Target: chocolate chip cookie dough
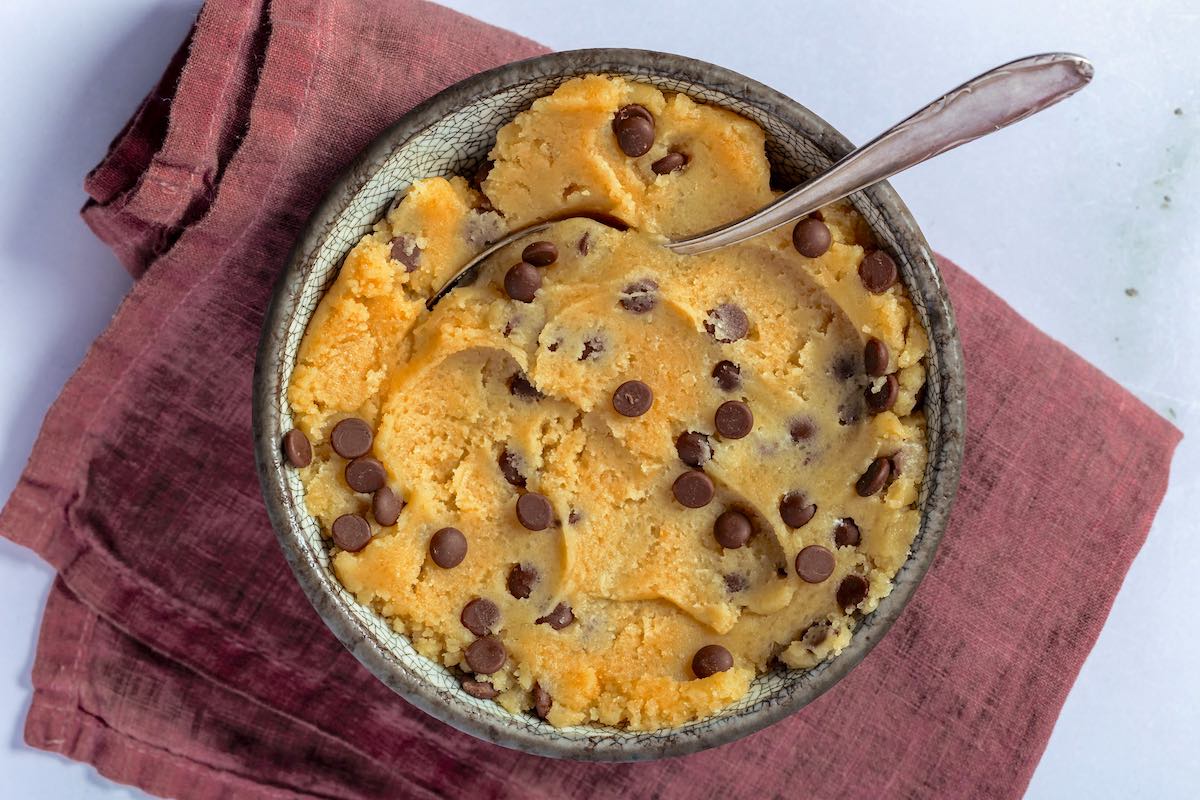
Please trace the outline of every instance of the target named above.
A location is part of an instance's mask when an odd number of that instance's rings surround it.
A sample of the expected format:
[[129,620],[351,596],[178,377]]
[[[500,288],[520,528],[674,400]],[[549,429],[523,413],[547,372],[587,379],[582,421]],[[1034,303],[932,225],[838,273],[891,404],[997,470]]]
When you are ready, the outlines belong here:
[[[926,459],[924,417],[918,409],[928,342],[891,261],[850,206],[836,204],[794,226],[718,252],[682,258],[661,247],[662,239],[697,232],[750,212],[773,199],[762,130],[731,112],[624,80],[595,76],[570,81],[504,127],[478,180],[437,177],[422,180],[353,248],[307,329],[288,393],[297,429],[283,443],[287,457],[301,472],[308,508],[334,543],[333,568],[345,587],[411,639],[418,652],[460,672],[465,691],[562,726],[594,722],[648,730],[710,715],[743,696],[755,675],[776,666],[808,668],[844,649],[859,616],[887,595],[918,528],[916,501]],[[456,288],[429,313],[424,301],[491,239],[536,221],[583,213],[624,221],[624,232],[588,219],[566,220],[495,255],[472,285]]]

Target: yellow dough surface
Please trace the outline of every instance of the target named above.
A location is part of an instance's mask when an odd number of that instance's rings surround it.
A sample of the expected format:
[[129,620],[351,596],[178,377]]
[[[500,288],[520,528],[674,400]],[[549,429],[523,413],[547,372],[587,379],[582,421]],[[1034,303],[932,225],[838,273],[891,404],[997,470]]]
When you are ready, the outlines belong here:
[[[916,410],[928,341],[900,282],[878,293],[867,290],[859,266],[876,245],[856,212],[842,203],[821,210],[833,241],[825,254],[807,259],[793,246],[790,225],[741,245],[698,256],[673,256],[660,242],[740,217],[774,198],[761,128],[728,111],[621,79],[591,76],[568,82],[501,129],[481,187],[457,176],[419,180],[349,255],[307,329],[288,392],[295,424],[312,442],[313,462],[301,470],[308,508],[328,536],[341,515],[360,515],[370,524],[371,540],[354,552],[335,546],[332,565],[343,586],[412,641],[418,652],[455,670],[514,713],[537,710],[556,726],[595,723],[646,729],[677,725],[718,712],[744,695],[756,675],[777,666],[806,669],[843,650],[859,617],[886,596],[918,529],[917,499],[926,459],[924,415]],[[364,419],[374,433],[371,453],[386,469],[386,484],[406,503],[395,525],[377,524],[370,495],[352,490],[329,439],[334,425],[350,416]],[[429,312],[424,301],[486,243],[531,222],[587,212],[623,219],[625,232],[589,219],[566,220],[493,256],[472,285],[458,287]],[[477,639],[459,616],[478,597],[500,611],[490,633],[503,645],[504,665],[489,675],[471,671],[465,652]],[[715,489],[710,503],[686,508],[672,490],[687,470],[675,443],[687,431],[707,436],[712,457],[701,467]],[[504,277],[534,240],[554,243],[558,258],[537,270],[542,282],[531,303],[509,298]],[[614,113],[631,103],[643,106],[654,118],[654,143],[643,156],[626,156],[613,132]],[[466,557],[451,569],[438,566],[429,554],[432,534],[450,526],[464,533]],[[754,531],[745,547],[723,548],[713,535],[717,517],[730,509],[746,515]],[[749,434],[736,439],[716,432],[715,413],[727,400],[745,402],[754,416]],[[640,417],[618,414],[613,399],[617,386],[636,379],[652,389],[652,406]],[[526,492],[546,497],[554,517],[545,530],[530,530],[517,519],[516,502]],[[813,544],[832,554],[831,574],[815,583],[798,576],[797,555]],[[702,678],[692,672],[693,655],[713,643],[728,650],[733,666]],[[894,474],[882,489],[864,498],[856,485],[878,458],[888,458]],[[816,510],[800,528],[785,524],[780,501],[797,492]],[[866,376],[863,349],[872,337],[886,346],[886,379]],[[892,379],[898,388],[892,408],[872,414],[863,397]],[[864,579],[865,596],[843,607],[838,592],[850,575]],[[687,155],[683,168],[660,175],[651,166],[672,151]],[[722,387],[712,373],[723,360],[737,365],[736,385]],[[538,622],[562,604],[574,617],[565,627]],[[858,529],[857,544],[836,544],[846,519]],[[749,323],[740,339],[736,309]]]

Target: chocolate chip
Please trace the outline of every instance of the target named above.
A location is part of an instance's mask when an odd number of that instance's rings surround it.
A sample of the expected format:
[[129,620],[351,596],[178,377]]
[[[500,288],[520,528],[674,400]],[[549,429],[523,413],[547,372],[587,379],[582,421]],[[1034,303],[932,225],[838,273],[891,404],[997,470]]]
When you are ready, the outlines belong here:
[[577,250],[582,257],[588,255],[590,247],[590,232],[585,231],[577,243]]
[[521,372],[516,372],[508,379],[508,387],[511,395],[520,399],[530,401],[542,400],[546,396],[536,389],[525,374]]
[[677,477],[672,486],[673,495],[679,503],[689,508],[700,508],[708,504],[713,499],[715,488],[711,478],[699,471],[688,471]]
[[550,352],[557,352],[562,343],[560,339],[555,341],[551,341],[547,346],[547,350]]
[[371,532],[369,524],[365,518],[356,514],[345,514],[338,517],[331,526],[332,537],[335,544],[344,551],[356,552],[365,547],[371,538]]
[[836,596],[839,607],[843,609],[856,606],[866,598],[869,587],[867,580],[860,576],[850,575],[843,579],[838,588]]
[[720,389],[727,392],[736,390],[741,387],[740,366],[728,360],[724,360],[717,363],[714,367],[711,374]]
[[856,490],[859,496],[866,497],[873,495],[881,490],[890,476],[891,468],[891,461],[885,457],[877,457],[868,467],[856,483]]
[[497,460],[500,469],[505,479],[510,485],[518,487],[525,487],[527,478],[522,474],[520,467],[521,463],[520,457],[505,448],[501,452]]
[[808,258],[816,258],[826,253],[830,247],[833,240],[828,226],[821,220],[810,217],[798,222],[793,229],[792,236],[793,245],[800,254]]
[[749,320],[744,311],[737,305],[730,303],[724,303],[708,311],[704,326],[705,330],[719,342],[724,343],[729,343],[742,339],[749,333]]
[[657,304],[657,291],[659,287],[658,283],[652,279],[647,278],[636,281],[624,287],[619,303],[622,308],[633,313],[640,314],[650,312]]
[[810,646],[815,647],[819,646],[826,641],[830,632],[829,626],[825,624],[814,624],[805,631],[802,637]]
[[717,673],[729,670],[733,665],[732,655],[727,649],[719,645],[706,645],[698,650],[695,654],[692,661],[692,670],[696,678],[703,679]]
[[370,450],[373,439],[371,428],[364,420],[353,417],[342,420],[335,425],[330,435],[331,446],[336,453],[344,458],[351,459],[364,455]]
[[724,580],[728,593],[737,593],[743,591],[748,588],[749,582],[747,578],[740,574],[733,573],[724,575]]
[[843,355],[836,358],[831,367],[831,372],[836,379],[840,381],[846,381],[855,376],[855,359],[849,355]]
[[365,456],[355,459],[347,464],[344,473],[346,482],[355,492],[368,493],[375,492],[384,486],[386,481],[386,471],[382,463],[373,457]]
[[431,537],[429,551],[432,559],[437,566],[447,569],[455,567],[461,563],[465,557],[467,550],[467,540],[461,531],[452,527],[447,527],[439,530]]
[[509,269],[504,278],[504,285],[505,291],[509,297],[520,302],[529,303],[533,301],[542,284],[541,274],[534,266],[523,261]]
[[703,434],[689,431],[681,434],[676,440],[676,448],[680,459],[690,467],[700,468],[712,458],[712,448],[707,436]]
[[509,592],[514,598],[525,599],[529,597],[539,576],[537,569],[531,565],[519,564],[514,564],[510,570],[506,580],[506,585]]
[[591,336],[584,340],[581,354],[578,359],[582,361],[591,359],[598,354],[604,352],[605,347],[605,343],[602,337],[598,334]]
[[553,242],[543,240],[534,242],[525,247],[522,253],[522,260],[536,267],[544,267],[554,263],[558,257],[558,248]]
[[516,505],[516,515],[521,525],[530,531],[541,531],[549,527],[553,517],[552,506],[546,497],[538,493],[530,492],[519,496]]
[[894,374],[890,374],[883,377],[883,383],[877,390],[868,386],[864,395],[868,409],[875,415],[889,410],[896,404],[899,388],[898,380]]
[[614,116],[612,128],[622,152],[631,157],[639,157],[647,153],[653,144],[655,135],[655,126],[654,119],[650,112],[641,105],[631,104],[620,108]]
[[384,528],[394,525],[397,521],[404,504],[390,487],[384,486],[375,491],[372,500],[372,513],[377,523]]
[[476,636],[484,636],[490,634],[500,619],[500,610],[494,602],[485,598],[475,598],[467,603],[463,608],[460,614],[460,620],[463,626]]
[[860,396],[856,396],[840,404],[838,408],[838,417],[839,425],[844,426],[858,422],[862,418],[863,412],[863,400]]
[[541,687],[539,683],[535,682],[532,688],[532,694],[534,702],[534,710],[537,716],[542,719],[546,718],[553,705],[552,698],[548,692]]
[[796,574],[804,581],[810,583],[820,583],[826,580],[833,573],[836,562],[834,556],[827,548],[817,545],[810,545],[800,550],[795,559]]
[[581,513],[576,509],[572,508],[569,513],[568,518],[568,523],[572,525],[577,524],[582,518]]
[[632,380],[621,384],[613,394],[612,403],[615,410],[624,417],[637,417],[643,415],[651,408],[653,401],[653,393],[649,386],[642,381]]
[[618,110],[617,115],[634,116],[639,116],[649,121],[653,122],[654,118],[651,112],[646,108],[639,104],[629,104]]
[[864,363],[867,376],[881,377],[887,373],[889,354],[886,344],[877,338],[871,337],[867,342],[864,348]]
[[867,254],[859,266],[858,271],[861,280],[865,288],[872,293],[879,294],[885,292],[898,281],[898,271],[894,260],[886,253],[880,250],[876,250]]
[[293,427],[284,436],[282,440],[282,447],[286,459],[293,467],[300,468],[308,466],[312,460],[312,449],[309,441],[303,432]]
[[834,529],[834,541],[837,546],[855,546],[859,544],[861,540],[861,532],[855,521],[851,518],[845,518],[837,522]]
[[575,619],[572,609],[564,602],[559,602],[554,609],[544,616],[536,619],[536,624],[547,624],[555,630],[560,630],[571,624]]
[[400,235],[390,240],[391,249],[390,254],[391,258],[405,265],[407,272],[411,273],[418,268],[422,251],[411,237]]
[[754,417],[752,411],[746,403],[736,400],[731,400],[723,403],[719,406],[714,416],[714,423],[717,431],[722,437],[730,439],[739,439],[745,437],[753,429]]
[[461,683],[463,690],[468,694],[475,698],[487,700],[493,699],[498,696],[498,692],[490,682],[465,679]]
[[804,494],[798,491],[792,491],[783,496],[779,505],[779,512],[784,523],[794,529],[802,527],[812,519],[816,512],[818,506],[808,502]]
[[493,674],[503,667],[507,659],[507,652],[502,643],[496,637],[488,635],[478,639],[468,646],[465,652],[466,661],[471,671],[477,674]]
[[683,153],[677,152],[671,152],[651,164],[651,169],[655,174],[664,175],[683,169],[689,161],[689,157]]
[[789,424],[789,436],[794,443],[798,443],[808,440],[814,435],[816,428],[814,422],[808,418],[798,418],[792,420]]
[[716,540],[723,548],[736,549],[743,547],[749,540],[753,532],[751,521],[746,515],[736,510],[726,510],[716,520],[714,526],[714,536]]
[[502,335],[507,339],[512,333],[521,323],[521,319],[519,316],[515,316],[507,321],[501,331]]

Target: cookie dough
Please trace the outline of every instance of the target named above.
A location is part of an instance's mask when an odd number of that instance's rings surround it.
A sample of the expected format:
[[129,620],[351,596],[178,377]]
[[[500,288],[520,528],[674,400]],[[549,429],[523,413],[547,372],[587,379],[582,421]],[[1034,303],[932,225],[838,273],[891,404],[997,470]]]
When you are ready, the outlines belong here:
[[[774,198],[761,128],[728,111],[621,79],[593,76],[569,81],[500,130],[482,184],[459,177],[421,179],[353,249],[309,325],[288,392],[295,423],[311,444],[310,457],[292,436],[309,510],[334,542],[332,565],[343,586],[412,640],[417,651],[461,673],[464,691],[559,725],[600,723],[642,730],[677,725],[717,712],[744,695],[755,676],[777,664],[806,669],[844,649],[856,620],[885,597],[918,529],[916,502],[926,460],[924,415],[918,410],[928,341],[890,261],[850,206],[837,203],[801,223],[707,255],[676,257],[661,246],[662,239],[700,231],[750,212]],[[474,284],[456,288],[429,313],[425,300],[490,240],[535,221],[584,213],[629,225],[622,231],[588,218],[564,221],[493,256]]]

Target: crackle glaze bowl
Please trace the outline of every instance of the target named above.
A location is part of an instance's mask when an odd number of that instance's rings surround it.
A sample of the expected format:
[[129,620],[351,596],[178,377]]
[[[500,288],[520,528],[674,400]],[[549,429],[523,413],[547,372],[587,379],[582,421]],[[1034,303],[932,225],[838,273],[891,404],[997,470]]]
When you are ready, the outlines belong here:
[[887,183],[879,183],[849,198],[895,261],[930,339],[926,402],[929,459],[920,496],[921,524],[909,558],[896,575],[892,593],[861,621],[843,653],[809,670],[773,670],[757,677],[746,697],[716,715],[674,728],[636,732],[601,726],[554,728],[531,714],[513,715],[494,702],[469,697],[449,670],[417,653],[409,641],[342,587],[331,570],[330,545],[306,509],[299,475],[285,464],[280,448],[281,436],[293,426],[286,396],[300,341],[324,291],[331,285],[346,254],[416,178],[469,173],[493,145],[497,129],[569,78],[590,73],[619,75],[731,109],[764,128],[772,170],[790,185],[822,171],[852,148],[849,142],[829,124],[792,99],[730,70],[682,56],[630,49],[594,49],[551,54],[497,68],[454,85],[409,112],[369,146],[331,188],[307,224],[278,283],[263,332],[256,368],[254,406],[258,468],[269,514],[286,557],[303,589],[329,628],[371,672],[411,704],[454,727],[500,745],[544,756],[600,761],[636,761],[683,755],[737,740],[794,713],[834,685],[865,657],[898,617],[934,558],[958,484],[965,419],[962,354],[952,311],[929,245],[902,201]]

